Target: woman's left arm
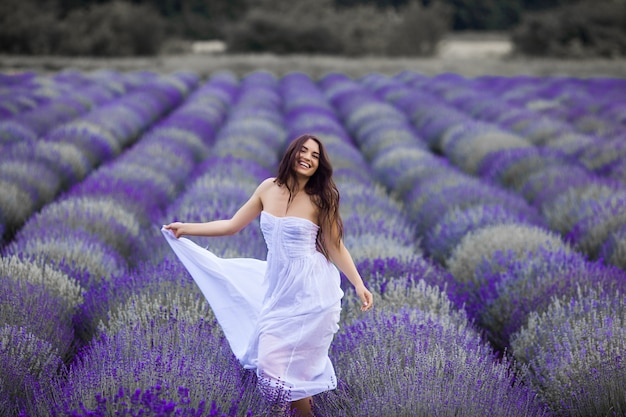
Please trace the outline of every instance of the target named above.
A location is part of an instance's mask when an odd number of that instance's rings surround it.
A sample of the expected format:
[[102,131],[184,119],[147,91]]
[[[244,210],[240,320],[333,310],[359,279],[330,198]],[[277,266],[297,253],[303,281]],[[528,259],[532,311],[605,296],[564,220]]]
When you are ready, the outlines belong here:
[[337,245],[337,231],[335,230],[330,239],[325,240],[324,244],[329,254],[331,260],[341,271],[348,279],[354,287],[356,292],[362,302],[361,311],[368,311],[373,305],[373,297],[370,291],[365,286],[361,277],[349,252],[341,239]]

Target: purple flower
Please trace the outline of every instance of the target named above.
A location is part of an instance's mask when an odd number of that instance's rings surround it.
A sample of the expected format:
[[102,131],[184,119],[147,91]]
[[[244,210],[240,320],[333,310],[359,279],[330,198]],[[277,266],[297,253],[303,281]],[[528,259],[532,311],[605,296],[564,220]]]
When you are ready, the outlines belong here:
[[626,401],[623,388],[626,383],[623,360],[626,337],[625,333],[626,303],[623,292],[613,291],[606,292],[587,287],[580,290],[575,296],[561,299],[554,299],[545,312],[531,314],[525,327],[511,338],[512,352],[517,359],[529,365],[532,384],[550,404],[558,414],[578,416],[591,415],[601,415],[622,416],[626,410]]
[[[63,363],[58,354],[57,349],[48,342],[39,338],[30,332],[27,327],[5,324],[0,327],[0,378],[3,382],[0,386],[0,412],[4,415],[17,415],[21,409],[33,410],[32,404],[36,398],[36,393],[42,391],[53,392],[53,382],[58,371],[63,369]],[[36,412],[31,415],[38,415]]]
[[515,223],[522,223],[538,225],[542,224],[537,217],[531,217],[522,213],[511,210],[502,204],[485,202],[480,201],[463,208],[456,206],[448,210],[441,216],[440,220],[434,224],[425,235],[423,245],[429,256],[440,263],[445,264],[445,260],[450,257],[454,249],[466,234],[484,227],[500,224]]
[[[496,359],[487,346],[483,345],[478,334],[445,315],[440,315],[427,311],[400,308],[396,311],[376,310],[342,329],[337,335],[331,347],[331,357],[335,364],[341,384],[337,395],[348,395],[350,399],[350,409],[357,410],[359,415],[414,415],[416,409],[438,415],[479,415],[486,412],[490,415],[518,415],[523,416],[538,415],[549,415],[533,393],[524,383],[524,376],[515,374],[510,361]],[[351,415],[349,410],[331,410],[328,415]]]

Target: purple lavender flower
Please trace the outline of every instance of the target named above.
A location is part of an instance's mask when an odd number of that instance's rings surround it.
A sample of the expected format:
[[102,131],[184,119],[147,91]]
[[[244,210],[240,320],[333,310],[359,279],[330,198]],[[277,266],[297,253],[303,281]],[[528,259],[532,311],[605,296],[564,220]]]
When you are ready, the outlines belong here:
[[37,337],[50,343],[55,349],[58,355],[67,360],[73,354],[74,342],[74,331],[72,323],[72,318],[78,306],[83,300],[82,294],[83,290],[74,280],[63,274],[53,270],[46,265],[39,266],[33,262],[22,261],[15,257],[4,257],[0,265],[0,323],[26,328]]
[[599,258],[610,264],[617,266],[626,271],[626,226],[622,226],[609,233],[608,237],[602,245],[599,252]]
[[128,407],[139,411],[142,400],[141,393],[153,389],[159,391],[159,398],[144,397],[144,407],[168,404],[184,409],[197,410],[210,401],[216,403],[216,407],[227,411],[230,416],[238,410],[265,410],[263,400],[254,388],[255,382],[249,371],[242,369],[233,355],[220,329],[212,323],[189,323],[184,320],[162,318],[145,325],[141,324],[129,325],[110,335],[104,333],[80,354],[80,358],[71,365],[66,381],[58,381],[56,395],[38,395],[33,409],[51,411],[65,416],[73,410],[102,410],[103,404],[119,402],[124,407],[121,400],[127,396],[126,392],[134,394]]
[[504,206],[513,214],[528,218],[535,224],[544,225],[538,211],[527,205],[525,201],[516,195],[495,187],[491,187],[473,180],[461,181],[457,184],[453,183],[448,185],[444,182],[431,189],[428,183],[420,188],[421,195],[419,207],[415,204],[411,208],[411,212],[417,224],[418,230],[422,233],[426,233],[434,227],[449,210],[467,208],[479,204],[496,204]]
[[413,309],[400,308],[395,311],[377,310],[339,331],[331,348],[331,357],[336,366],[341,388],[350,398],[349,410],[327,410],[329,415],[353,415],[351,409],[358,415],[459,415],[505,415],[536,416],[549,414],[537,399],[536,394],[525,385],[523,374],[516,375],[509,360],[497,360],[486,345],[481,342],[479,334],[447,315]]
[[481,162],[478,172],[480,177],[500,184],[518,191],[525,183],[528,177],[538,171],[548,167],[568,165],[575,166],[579,164],[573,164],[557,151],[532,147],[533,148],[509,149],[505,149],[493,152],[487,155]]
[[523,184],[519,184],[521,194],[531,203],[536,207],[541,208],[557,198],[571,188],[582,187],[586,186],[595,182],[586,169],[582,167],[569,165],[556,165],[546,167],[528,175]]
[[575,248],[587,254],[594,259],[598,257],[603,245],[609,238],[610,234],[619,229],[626,227],[626,190],[615,194],[607,198],[600,198],[592,202],[590,207],[580,215],[580,219],[566,236],[566,240],[570,241]]
[[0,184],[2,187],[2,192],[0,196],[0,213],[8,233],[11,234],[15,232],[16,228],[24,222],[28,216],[35,209],[37,201],[33,195],[34,191],[20,188],[18,184],[0,179]]
[[445,265],[445,261],[450,257],[454,249],[461,241],[464,235],[485,227],[500,224],[519,224],[542,225],[538,217],[532,217],[519,212],[512,211],[505,205],[497,203],[491,203],[487,202],[473,203],[465,208],[455,206],[445,212],[437,223],[432,226],[425,235],[423,245],[429,256],[438,262]]
[[54,233],[48,234],[43,229],[39,236],[29,239],[12,241],[5,249],[5,255],[19,255],[31,260],[47,263],[53,268],[65,273],[79,282],[83,287],[88,288],[115,275],[123,272],[127,267],[127,263],[120,254],[104,243],[102,239],[91,233],[80,229],[76,229],[63,233]]
[[560,232],[566,234],[572,231],[575,225],[587,217],[592,215],[603,207],[608,211],[616,202],[619,206],[619,201],[623,199],[626,192],[620,185],[605,180],[601,181],[581,181],[580,185],[570,187],[564,190],[551,200],[542,202],[541,209],[551,228]]
[[63,363],[55,347],[34,335],[27,328],[14,325],[0,325],[0,378],[3,382],[0,386],[0,414],[5,415],[17,415],[23,409],[32,410],[31,406],[36,398],[35,394],[37,390],[49,390],[56,375],[63,367]]
[[38,239],[42,230],[46,230],[47,236],[53,236],[60,239],[71,230],[83,230],[96,236],[118,253],[126,258],[129,265],[146,257],[144,230],[147,225],[145,221],[119,203],[107,196],[94,197],[84,196],[85,197],[66,198],[47,206],[40,212],[32,217],[16,236],[16,241],[21,242]]
[[485,284],[480,289],[479,302],[470,307],[475,313],[470,312],[470,317],[475,317],[478,325],[485,329],[487,337],[499,348],[506,348],[509,344],[509,338],[526,324],[530,314],[542,314],[554,299],[568,299],[575,296],[581,288],[592,288],[604,294],[626,291],[626,275],[624,271],[595,262],[591,262],[575,252],[539,250],[533,254],[511,259],[504,256],[498,256],[484,262],[480,268],[485,277]]
[[511,337],[512,352],[517,359],[529,365],[532,377],[532,383],[558,414],[574,416],[602,415],[621,416],[626,412],[626,396],[623,388],[626,382],[623,359],[626,337],[626,300],[623,292],[603,292],[593,289],[583,289],[571,298],[554,300],[545,312],[531,314],[525,327]]
[[[555,251],[562,250],[567,253],[573,250],[555,233],[536,226],[521,224],[501,224],[482,228],[465,235],[446,262],[449,271],[459,282],[467,285],[466,290],[469,296],[475,297],[482,286],[486,284],[487,278],[485,271],[480,268],[485,259],[492,259],[499,254],[509,259],[514,259],[521,256],[531,256],[542,250]],[[505,267],[506,266],[496,263],[494,265]],[[480,299],[475,302],[480,305]]]
[[0,122],[0,149],[4,150],[10,146],[17,143],[31,143],[37,141],[37,133],[28,127],[20,123],[14,122],[9,120]]

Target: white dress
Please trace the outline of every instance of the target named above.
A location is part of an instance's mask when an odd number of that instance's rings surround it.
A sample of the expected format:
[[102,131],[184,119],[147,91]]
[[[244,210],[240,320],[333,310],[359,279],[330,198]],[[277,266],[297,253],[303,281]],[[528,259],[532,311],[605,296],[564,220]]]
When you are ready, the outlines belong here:
[[235,355],[245,368],[256,369],[261,389],[269,396],[279,391],[287,400],[293,401],[336,388],[337,383],[333,366],[328,355],[329,346],[338,328],[342,295],[339,271],[316,248],[316,238],[319,227],[307,219],[288,216],[280,218],[262,210],[260,224],[268,250],[266,261],[248,258],[220,258],[186,238],[176,239],[171,231],[162,228],[163,234],[208,301]]

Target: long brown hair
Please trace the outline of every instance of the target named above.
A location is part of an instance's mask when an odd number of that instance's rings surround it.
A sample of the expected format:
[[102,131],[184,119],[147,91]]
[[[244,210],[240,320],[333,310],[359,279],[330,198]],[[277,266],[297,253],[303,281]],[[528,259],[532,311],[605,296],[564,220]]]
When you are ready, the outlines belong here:
[[275,181],[278,185],[286,187],[289,192],[289,203],[298,191],[298,184],[294,168],[300,151],[307,140],[312,139],[319,145],[320,152],[317,169],[307,182],[304,190],[311,198],[318,208],[318,223],[320,227],[316,242],[317,249],[329,259],[329,253],[323,244],[325,233],[329,233],[334,225],[338,230],[338,238],[335,244],[339,247],[343,234],[343,224],[339,210],[340,193],[332,177],[333,171],[324,146],[320,139],[310,134],[304,134],[293,140],[287,148],[280,163],[277,176]]

